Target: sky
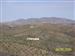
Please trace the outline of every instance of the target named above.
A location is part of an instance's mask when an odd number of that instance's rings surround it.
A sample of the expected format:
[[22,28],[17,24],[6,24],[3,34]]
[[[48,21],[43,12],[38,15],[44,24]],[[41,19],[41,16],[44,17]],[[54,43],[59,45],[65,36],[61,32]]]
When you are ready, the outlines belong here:
[[0,21],[3,21],[1,22],[16,20],[22,18],[26,19],[29,18],[33,18],[48,17],[57,17],[66,18],[70,19],[75,20],[75,16],[74,18],[75,14],[74,16],[75,10],[74,12],[75,6],[74,2],[75,3],[73,0],[60,0],[62,1],[56,0],[58,1],[54,0],[1,0],[3,1],[0,0],[0,18],[1,16]]
[[1,0],[4,1],[75,1],[73,0]]

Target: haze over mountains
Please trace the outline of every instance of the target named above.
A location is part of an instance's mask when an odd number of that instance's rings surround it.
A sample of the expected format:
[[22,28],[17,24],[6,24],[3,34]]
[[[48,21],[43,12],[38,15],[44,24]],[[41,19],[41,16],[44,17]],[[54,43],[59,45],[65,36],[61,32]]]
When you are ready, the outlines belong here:
[[18,25],[31,24],[40,23],[47,23],[60,24],[58,23],[63,24],[75,24],[75,20],[66,19],[66,18],[53,17],[43,17],[39,18],[30,18],[26,19],[20,18],[20,19],[8,22],[5,23],[9,24],[13,25],[11,24]]

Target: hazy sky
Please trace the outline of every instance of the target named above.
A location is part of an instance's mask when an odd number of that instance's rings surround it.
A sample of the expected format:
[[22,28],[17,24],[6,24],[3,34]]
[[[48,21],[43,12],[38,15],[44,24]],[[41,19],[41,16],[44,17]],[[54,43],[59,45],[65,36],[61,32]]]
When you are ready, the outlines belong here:
[[[15,20],[21,18],[25,18],[25,19],[29,18],[33,18],[46,17],[60,17],[64,18],[73,19],[75,20],[74,14],[75,10],[74,12],[75,6],[74,8],[75,3],[74,5],[75,2],[71,0],[63,0],[59,1],[59,0],[58,1],[54,0],[34,0],[36,1],[32,0],[1,0],[5,2],[2,2],[2,8],[1,7],[1,1],[0,3],[0,16],[1,18],[0,19],[2,19],[2,21],[8,21]],[[2,12],[1,10],[2,9]]]
[[75,1],[73,0],[1,0],[4,1]]

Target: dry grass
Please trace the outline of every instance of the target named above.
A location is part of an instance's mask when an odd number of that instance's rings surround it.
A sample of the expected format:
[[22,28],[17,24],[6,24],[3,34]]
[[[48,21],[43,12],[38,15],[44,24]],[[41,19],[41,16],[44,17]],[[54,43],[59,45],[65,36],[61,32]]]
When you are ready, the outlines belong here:
[[[75,27],[71,25],[54,24],[44,23],[42,24],[36,24],[30,25],[32,24],[28,25],[30,24],[26,25],[23,25],[12,27],[4,25],[5,26],[0,27],[0,32],[1,30],[0,35],[0,53],[4,53],[9,55],[10,56],[73,56],[75,55],[71,52],[67,53],[62,53],[64,54],[54,52],[54,50],[52,49],[62,47],[67,47],[74,48],[75,40]],[[37,41],[31,41],[27,40],[28,37],[34,38],[38,38],[41,40]],[[34,26],[34,28],[30,28],[30,26]],[[71,53],[71,55],[67,55],[70,53]]]

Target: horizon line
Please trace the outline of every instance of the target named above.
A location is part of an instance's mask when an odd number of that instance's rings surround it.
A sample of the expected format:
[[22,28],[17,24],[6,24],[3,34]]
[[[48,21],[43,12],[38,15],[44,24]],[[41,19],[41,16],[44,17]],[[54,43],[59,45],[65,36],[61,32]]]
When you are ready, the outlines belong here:
[[17,18],[13,20],[10,20],[6,21],[8,20],[4,21],[0,21],[0,23],[9,22],[22,19],[26,19],[24,20],[35,18],[35,19],[38,18],[36,19],[43,18],[60,18],[64,19],[73,20],[75,21],[75,19],[72,19],[64,17],[55,17],[51,16],[53,17],[35,17],[23,18]]

